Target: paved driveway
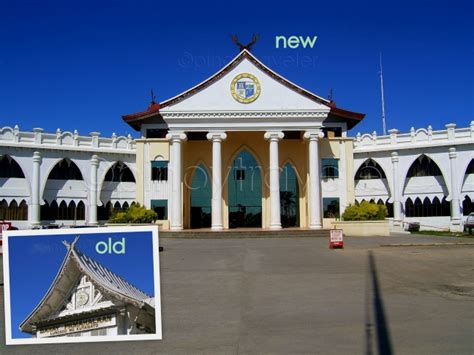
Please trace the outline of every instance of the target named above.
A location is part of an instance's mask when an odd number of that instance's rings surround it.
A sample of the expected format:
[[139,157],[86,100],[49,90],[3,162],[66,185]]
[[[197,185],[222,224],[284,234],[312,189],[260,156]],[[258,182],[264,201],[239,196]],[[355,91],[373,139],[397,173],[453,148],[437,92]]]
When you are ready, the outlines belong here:
[[[326,238],[278,238],[190,240],[165,238],[160,241],[165,249],[161,254],[163,341],[27,346],[4,346],[3,287],[1,288],[0,354],[63,354],[132,354],[240,354],[253,353],[364,354],[392,353],[407,354],[473,354],[474,304],[474,245],[459,245],[400,247],[380,247],[380,244],[452,242],[460,239],[419,236],[394,236],[386,238],[347,238],[345,250],[329,250]],[[465,240],[474,243],[474,239]]]

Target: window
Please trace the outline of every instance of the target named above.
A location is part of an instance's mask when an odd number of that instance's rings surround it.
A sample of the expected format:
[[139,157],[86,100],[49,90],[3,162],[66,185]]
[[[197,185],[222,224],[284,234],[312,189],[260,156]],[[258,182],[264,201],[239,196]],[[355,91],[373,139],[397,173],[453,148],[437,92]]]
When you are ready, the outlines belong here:
[[16,161],[10,157],[5,155],[1,157],[0,158],[0,178],[23,178],[25,177],[20,167]]
[[342,128],[340,127],[326,127],[324,128],[323,129],[324,137],[327,138],[342,137]]
[[339,198],[335,197],[330,197],[328,198],[323,198],[323,214],[324,218],[339,218]]
[[245,170],[243,169],[236,169],[235,172],[235,180],[245,180]]
[[166,138],[167,132],[168,134],[168,129],[147,129],[146,132],[146,138]]
[[413,177],[434,176],[440,176],[442,175],[440,170],[436,163],[431,160],[430,158],[425,155],[421,155],[411,166],[407,174],[407,178]]
[[61,180],[83,180],[82,174],[76,164],[70,160],[66,158],[57,163],[50,173],[48,179]]
[[383,179],[387,178],[382,168],[373,160],[371,159],[367,159],[361,166],[358,170],[355,177],[355,180],[362,180],[379,179]]
[[104,181],[111,182],[135,182],[135,178],[134,178],[133,174],[128,166],[122,162],[117,162],[109,169],[105,177]]
[[339,178],[339,171],[338,166],[339,164],[338,159],[330,158],[323,158],[322,161],[322,178]]
[[157,214],[157,219],[160,220],[165,220],[168,218],[167,213],[167,207],[168,201],[166,200],[151,200],[151,209],[153,209]]
[[151,180],[154,181],[167,181],[168,179],[168,161],[152,161],[151,164]]

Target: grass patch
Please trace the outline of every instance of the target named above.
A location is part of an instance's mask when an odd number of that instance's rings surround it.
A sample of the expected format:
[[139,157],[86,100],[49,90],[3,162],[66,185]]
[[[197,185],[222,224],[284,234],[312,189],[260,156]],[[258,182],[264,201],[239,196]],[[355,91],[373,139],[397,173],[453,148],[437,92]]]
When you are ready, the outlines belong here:
[[442,231],[420,231],[416,232],[411,232],[411,234],[424,235],[434,236],[447,237],[455,237],[470,238],[474,238],[474,235],[469,235],[469,233],[456,232]]

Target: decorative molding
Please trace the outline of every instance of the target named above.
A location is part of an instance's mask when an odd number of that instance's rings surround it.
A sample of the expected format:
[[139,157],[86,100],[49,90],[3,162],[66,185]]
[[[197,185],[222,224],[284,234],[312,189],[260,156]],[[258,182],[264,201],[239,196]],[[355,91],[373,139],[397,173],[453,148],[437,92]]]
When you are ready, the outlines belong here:
[[164,120],[183,119],[197,119],[201,120],[210,119],[219,119],[223,120],[228,119],[271,119],[280,118],[284,119],[301,118],[326,118],[328,114],[329,110],[322,111],[250,111],[245,111],[209,112],[160,112]]

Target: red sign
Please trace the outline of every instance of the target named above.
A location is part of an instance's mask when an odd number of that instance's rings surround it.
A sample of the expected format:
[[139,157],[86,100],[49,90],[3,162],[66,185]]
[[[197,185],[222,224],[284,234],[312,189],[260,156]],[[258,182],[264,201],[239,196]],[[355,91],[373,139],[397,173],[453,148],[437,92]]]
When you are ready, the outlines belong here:
[[343,230],[341,229],[331,229],[330,232],[330,240],[329,247],[332,249],[338,248],[342,248],[344,247],[343,236]]
[[11,222],[6,222],[2,221],[4,222],[0,222],[0,254],[4,253],[3,252],[3,243],[1,238],[3,233],[3,231],[11,229]]

